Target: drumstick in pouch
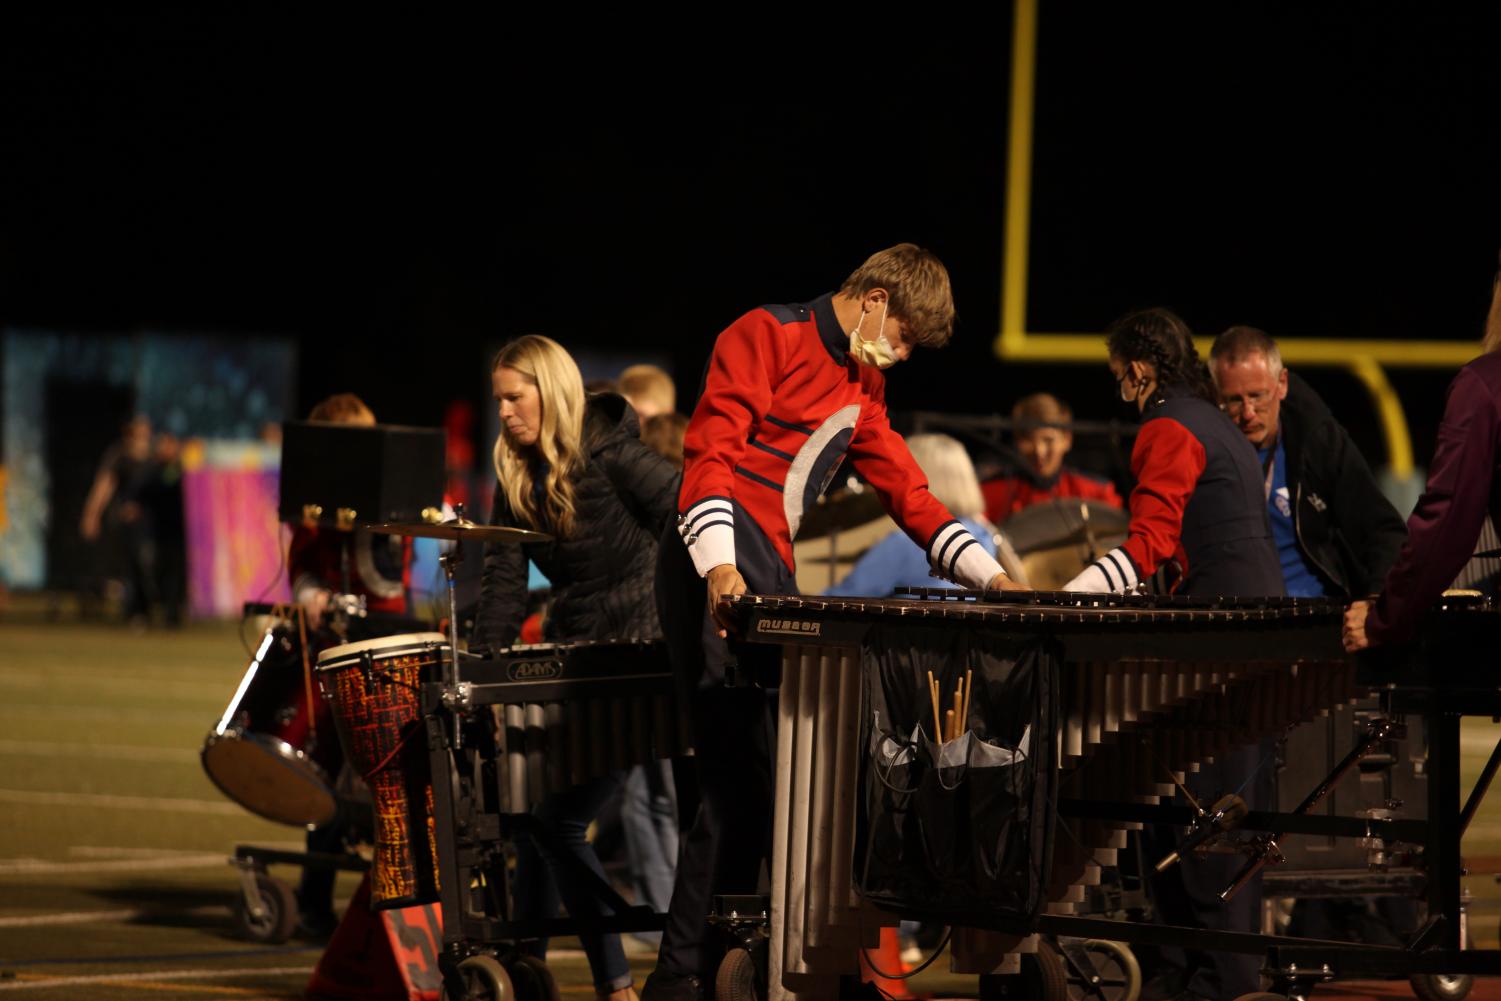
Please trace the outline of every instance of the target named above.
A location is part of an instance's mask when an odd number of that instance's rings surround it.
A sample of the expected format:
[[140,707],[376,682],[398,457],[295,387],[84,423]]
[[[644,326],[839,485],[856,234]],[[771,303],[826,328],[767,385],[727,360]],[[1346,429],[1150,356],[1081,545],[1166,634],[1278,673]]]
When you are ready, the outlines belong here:
[[927,674],[930,698],[934,720],[933,739],[935,743],[942,744],[944,738],[940,713],[938,689],[938,683],[935,679],[930,669]]

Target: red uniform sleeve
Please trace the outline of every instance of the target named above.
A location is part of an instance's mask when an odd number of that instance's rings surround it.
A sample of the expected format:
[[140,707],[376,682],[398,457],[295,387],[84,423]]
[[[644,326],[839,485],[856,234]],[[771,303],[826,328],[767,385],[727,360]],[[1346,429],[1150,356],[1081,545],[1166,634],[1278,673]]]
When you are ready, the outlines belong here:
[[1206,454],[1202,443],[1181,423],[1162,416],[1145,423],[1138,434],[1132,455],[1132,471],[1137,483],[1129,498],[1130,521],[1127,540],[1121,547],[1134,563],[1139,578],[1149,577],[1179,548],[1184,510],[1206,465]]
[[927,553],[929,564],[938,575],[971,588],[984,588],[1001,568],[997,562],[929,490],[926,477],[910,453],[902,437],[891,429],[884,399],[884,379],[877,371],[861,368],[867,398],[847,452],[859,473],[873,486],[890,516],[917,545]]
[[700,575],[719,564],[735,562],[732,504],[735,469],[747,447],[752,429],[768,411],[786,362],[786,342],[780,326],[766,310],[757,309],[741,317],[717,337],[706,374],[704,388],[685,433],[683,481],[678,500],[679,528]]
[[1451,386],[1439,430],[1427,485],[1408,523],[1408,537],[1366,622],[1367,635],[1375,643],[1408,638],[1425,612],[1451,584],[1473,552],[1487,513],[1496,471],[1501,410],[1484,379],[1469,369],[1461,371]]

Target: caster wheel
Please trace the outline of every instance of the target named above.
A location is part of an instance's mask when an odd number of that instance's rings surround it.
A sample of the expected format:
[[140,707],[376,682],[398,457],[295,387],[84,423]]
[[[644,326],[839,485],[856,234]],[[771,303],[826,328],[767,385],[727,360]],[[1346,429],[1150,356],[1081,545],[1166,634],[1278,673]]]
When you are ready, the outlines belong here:
[[749,951],[742,948],[735,948],[726,953],[716,972],[714,998],[718,1001],[760,1001],[760,996],[754,960]]
[[1423,1001],[1460,1001],[1469,994],[1474,984],[1474,977],[1470,975],[1414,974],[1408,979],[1415,995]]
[[264,872],[256,872],[255,879],[259,914],[253,913],[255,909],[242,893],[234,904],[234,925],[241,936],[252,941],[275,944],[285,942],[292,936],[298,922],[298,905],[294,891],[290,886]]
[[445,984],[440,996],[443,1001],[516,1001],[515,991],[509,976],[497,959],[487,954],[477,954],[468,957],[459,963],[459,973],[464,985],[465,992],[462,998],[453,998],[449,993]]
[[1089,965],[1082,969],[1076,969],[1065,950],[1061,958],[1068,984],[1069,1001],[1138,1001],[1143,982],[1139,964],[1130,949],[1121,943],[1105,940],[1086,940],[1078,945],[1086,955]]
[[561,1001],[559,989],[551,970],[544,961],[530,955],[521,955],[512,960],[506,967],[512,983],[517,1001]]
[[979,979],[979,1001],[1069,1001],[1069,986],[1063,961],[1052,944],[1044,942],[1036,953],[1021,955],[1021,971],[1019,975],[982,975]]

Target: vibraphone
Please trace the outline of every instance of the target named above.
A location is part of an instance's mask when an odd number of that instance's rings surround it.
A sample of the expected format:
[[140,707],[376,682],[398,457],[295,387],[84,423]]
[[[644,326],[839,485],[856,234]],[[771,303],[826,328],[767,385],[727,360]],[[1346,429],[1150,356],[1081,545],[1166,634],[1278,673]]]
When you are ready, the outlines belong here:
[[[457,685],[435,677],[422,685],[421,697],[433,777],[435,824],[445,948],[454,962],[487,946],[522,938],[575,933],[573,920],[512,921],[507,900],[504,846],[531,819],[525,816],[544,796],[609,772],[680,754],[687,748],[688,728],[679,706],[663,643],[599,642],[512,647],[485,659],[462,659]],[[647,908],[629,908],[617,895],[608,901],[617,914],[600,927],[617,932],[661,928],[661,919]]]
[[[1272,970],[1316,956],[1330,974],[1501,972],[1501,951],[1459,953],[1458,715],[1495,713],[1501,705],[1496,682],[1432,669],[1449,652],[1390,652],[1380,668],[1345,657],[1339,642],[1342,607],[1330,601],[1286,598],[1198,603],[1173,597],[1081,595],[1041,592],[1007,595],[915,590],[913,599],[852,599],[746,595],[731,599],[748,640],[782,645],[768,981],[774,998],[832,996],[841,976],[857,973],[858,946],[874,946],[878,927],[897,923],[897,913],[877,910],[855,893],[851,881],[861,748],[862,681],[873,657],[891,655],[868,642],[881,625],[901,624],[904,644],[943,650],[958,629],[1051,644],[1057,653],[1059,700],[1054,745],[1060,799],[1043,912],[1029,919],[1010,914],[955,922],[953,970],[981,974],[1016,973],[1020,954],[1036,950],[1038,933],[1137,941],[1188,943],[1203,948],[1269,954]],[[1252,743],[1380,688],[1388,711],[1423,713],[1429,738],[1429,823],[1250,812],[1240,826],[1252,831],[1374,837],[1423,845],[1429,892],[1429,924],[1413,949],[1362,949],[1321,942],[1306,956],[1294,940],[1254,934],[1166,928],[1073,915],[1102,866],[1113,864],[1129,829],[1145,823],[1188,824],[1188,810],[1163,803],[1186,773],[1238,744]],[[1497,642],[1501,619],[1485,608],[1454,607],[1436,635],[1452,637],[1460,620]],[[1257,843],[1263,861],[1276,851],[1269,838]]]

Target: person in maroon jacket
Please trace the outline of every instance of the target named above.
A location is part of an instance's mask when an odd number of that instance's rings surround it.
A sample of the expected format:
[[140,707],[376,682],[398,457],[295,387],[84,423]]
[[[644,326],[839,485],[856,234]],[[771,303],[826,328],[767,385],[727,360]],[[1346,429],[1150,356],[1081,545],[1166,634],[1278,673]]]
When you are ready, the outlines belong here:
[[1408,522],[1408,537],[1377,598],[1354,602],[1346,612],[1343,637],[1345,648],[1353,652],[1375,644],[1410,639],[1422,616],[1452,583],[1472,554],[1487,515],[1501,526],[1501,350],[1501,274],[1498,270],[1482,346],[1483,355],[1462,368],[1449,387],[1426,487]]
[[686,435],[677,531],[665,534],[659,557],[656,599],[675,672],[689,699],[701,806],[682,849],[658,965],[643,989],[643,1001],[696,1001],[717,960],[707,947],[707,917],[713,894],[755,892],[759,869],[770,850],[774,721],[764,688],[724,684],[767,651],[729,643],[735,626],[720,607],[720,599],[745,592],[795,594],[793,543],[806,510],[815,503],[847,455],[876,492],[895,521],[926,554],[933,574],[972,588],[1016,588],[990,554],[928,490],[926,478],[887,419],[883,370],[908,357],[916,346],[942,347],[951,335],[954,312],[948,272],[932,253],[909,243],[873,254],[838,290],[805,304],[763,306],[744,315],[718,336]]

